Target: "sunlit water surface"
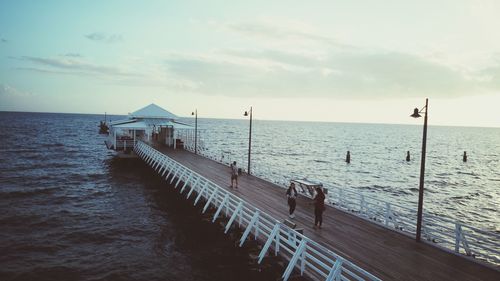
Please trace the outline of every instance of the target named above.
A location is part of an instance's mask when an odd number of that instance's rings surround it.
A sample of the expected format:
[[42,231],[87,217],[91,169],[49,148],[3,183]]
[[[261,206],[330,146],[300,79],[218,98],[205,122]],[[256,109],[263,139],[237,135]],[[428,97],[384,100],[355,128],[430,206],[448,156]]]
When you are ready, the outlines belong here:
[[[420,169],[420,157],[422,141],[422,125],[353,124],[339,123],[264,121],[254,119],[252,137],[252,172],[270,180],[285,183],[287,179],[304,177],[321,181],[329,188],[345,188],[397,204],[415,209],[417,204]],[[426,212],[453,219],[492,232],[500,232],[500,128],[478,128],[429,126],[428,131],[424,207]],[[247,168],[248,138],[249,121],[239,120],[199,119],[202,143],[220,160],[223,154],[225,160],[236,160],[242,167]],[[345,158],[347,150],[351,152],[351,163],[346,165]],[[462,162],[463,151],[467,151],[468,161]],[[405,160],[407,150],[411,153],[411,162]]]

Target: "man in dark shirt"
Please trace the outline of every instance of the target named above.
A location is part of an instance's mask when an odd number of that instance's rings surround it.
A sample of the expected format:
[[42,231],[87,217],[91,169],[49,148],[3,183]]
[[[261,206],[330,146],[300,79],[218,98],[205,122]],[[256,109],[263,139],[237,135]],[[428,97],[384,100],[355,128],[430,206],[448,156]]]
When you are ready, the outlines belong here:
[[318,228],[321,229],[322,223],[322,216],[323,212],[325,209],[324,201],[325,199],[325,195],[321,187],[316,187],[316,195],[314,198],[314,205],[315,221],[314,228]]
[[235,187],[233,185],[234,180],[236,183],[235,189],[236,188],[238,188],[238,168],[236,164],[236,161],[235,161],[230,165],[231,169],[231,188]]

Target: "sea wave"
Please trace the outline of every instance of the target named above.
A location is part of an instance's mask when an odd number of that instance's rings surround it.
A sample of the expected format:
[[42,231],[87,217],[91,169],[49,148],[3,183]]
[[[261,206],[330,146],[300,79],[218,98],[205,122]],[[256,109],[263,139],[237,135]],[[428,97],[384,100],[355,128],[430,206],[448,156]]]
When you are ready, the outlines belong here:
[[47,188],[23,188],[25,189],[16,188],[15,190],[11,189],[0,189],[0,198],[4,199],[23,198],[32,198],[33,196],[46,195],[50,195],[61,189],[58,187],[49,187]]

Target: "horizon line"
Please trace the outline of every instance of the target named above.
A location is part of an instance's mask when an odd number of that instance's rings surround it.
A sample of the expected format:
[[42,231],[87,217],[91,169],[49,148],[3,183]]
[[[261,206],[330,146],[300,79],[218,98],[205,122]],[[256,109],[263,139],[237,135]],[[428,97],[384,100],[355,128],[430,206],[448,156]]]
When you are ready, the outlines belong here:
[[[290,122],[297,122],[320,123],[333,123],[348,124],[389,125],[397,125],[420,126],[424,126],[419,124],[397,123],[373,122],[340,121],[314,120],[293,120],[271,119],[259,119],[253,118],[253,121],[267,121]],[[0,110],[0,113],[4,112],[11,113],[30,113],[53,114],[64,114],[87,115],[104,115],[101,113],[92,113],[70,112],[62,112],[40,111],[22,111]],[[450,127],[473,128],[485,128],[500,129],[500,124],[498,127],[492,126],[468,125],[454,125],[432,124],[428,124],[429,127]],[[247,120],[244,118],[230,118],[208,117],[197,117],[200,119],[208,119],[231,120]],[[106,115],[111,116],[126,116],[129,114],[109,114],[105,113]],[[195,118],[190,116],[181,116],[178,118],[188,118],[186,119]]]

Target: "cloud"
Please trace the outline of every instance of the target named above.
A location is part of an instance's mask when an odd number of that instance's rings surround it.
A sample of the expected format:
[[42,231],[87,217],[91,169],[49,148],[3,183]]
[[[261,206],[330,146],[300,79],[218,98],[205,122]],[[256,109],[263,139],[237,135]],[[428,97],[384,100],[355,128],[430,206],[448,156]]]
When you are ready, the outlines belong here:
[[207,55],[176,54],[171,56],[165,62],[169,74],[182,79],[192,81],[197,92],[213,95],[217,94],[231,96],[331,97],[345,98],[416,97],[426,96],[440,97],[461,96],[494,91],[497,87],[486,77],[496,75],[498,84],[500,71],[500,64],[483,71],[468,72],[448,66],[420,56],[398,52],[362,50],[358,48],[350,51],[330,50],[326,55],[319,57],[297,53],[276,50],[256,51],[224,51]]
[[41,73],[48,74],[72,75],[85,76],[91,76],[96,74],[80,71],[63,71],[54,69],[50,69],[37,67],[16,67],[12,69],[23,71],[28,71]]
[[46,97],[41,97],[39,93],[29,92],[31,91],[26,91],[8,84],[0,83],[0,111],[40,111],[40,105],[46,103]]
[[122,86],[133,87],[158,87],[181,91],[192,91],[196,86],[192,81],[179,78],[169,77],[165,75],[164,68],[158,69],[154,66],[146,66],[144,61],[124,64],[129,68],[102,65],[93,63],[80,57],[66,56],[51,58],[27,56],[9,58],[23,62],[24,64],[12,68],[19,71],[27,71],[45,74],[60,75],[69,75],[81,77],[95,77],[101,79],[106,79],[117,82]]
[[248,49],[213,50],[209,53],[184,53],[170,54],[164,61],[168,76],[192,82],[194,91],[209,95],[241,96],[298,97],[366,98],[417,97],[427,96],[440,97],[453,97],[487,93],[498,91],[500,68],[500,60],[485,69],[472,68],[438,60],[432,56],[397,51],[355,46],[323,35],[311,27],[299,22],[280,22],[265,20],[248,23],[224,23],[210,22],[211,28],[215,27],[222,31],[239,34],[248,41]]
[[[248,44],[249,48],[213,50],[209,52],[197,53],[173,53],[152,58],[129,59],[125,61],[126,68],[95,63],[77,53],[68,53],[55,57],[44,57],[26,56],[15,59],[25,62],[14,69],[44,73],[70,75],[85,75],[113,79],[118,78],[121,85],[134,86],[163,87],[168,89],[212,95],[218,95],[240,97],[307,97],[351,99],[364,98],[420,97],[424,96],[441,97],[453,97],[495,92],[500,86],[500,57],[490,60],[490,65],[481,69],[466,68],[448,63],[435,57],[389,50],[357,47],[320,35],[311,28],[297,24],[288,26],[259,23],[246,23],[216,24],[226,31],[245,35],[251,40],[255,40],[257,44]],[[109,35],[89,36],[106,41]],[[293,40],[299,48],[286,48]],[[272,39],[276,44],[265,44]],[[265,46],[259,46],[262,41]]]
[[90,34],[85,35],[86,38],[90,40],[98,42],[111,43],[115,43],[123,41],[123,39],[121,35],[115,34],[110,34],[99,32],[95,32]]
[[5,98],[17,98],[17,97],[21,98],[30,97],[34,95],[33,93],[28,92],[17,89],[9,85],[5,84],[0,84],[0,97]]
[[500,89],[500,53],[496,53],[490,56],[490,64],[482,69],[480,73],[482,74],[481,80],[486,83],[488,83],[492,85],[498,89]]
[[84,56],[78,53],[67,53],[65,54],[61,54],[61,56],[70,57],[80,58]]
[[317,66],[321,64],[321,61],[325,59],[325,55],[321,54],[309,53],[301,51],[299,52],[294,51],[276,50],[268,49],[266,50],[261,50],[257,51],[253,50],[228,50],[222,51],[222,53],[229,56],[227,60],[233,61],[234,62],[237,57],[239,60],[267,62],[267,64],[281,65],[282,67],[291,66],[301,67],[300,68]]
[[119,85],[123,87],[147,87],[160,88],[178,91],[193,91],[197,86],[190,80],[165,75],[164,65],[150,63],[143,59],[135,59],[125,58],[121,64],[115,66],[99,64],[93,62],[78,53],[68,53],[52,57],[25,56],[19,57],[9,56],[8,58],[17,62],[11,69],[18,71],[31,72],[47,75],[70,76],[81,78],[85,77],[91,79],[95,78]]
[[128,77],[139,76],[141,75],[121,68],[95,64],[79,58],[66,58],[68,57],[60,58],[49,58],[28,56],[24,56],[16,59],[36,64],[45,68],[27,66],[29,67],[16,67],[20,70],[26,70],[49,73],[68,74],[72,74],[77,75],[81,74],[92,75],[103,75],[107,77]]
[[4,38],[1,38],[0,40],[2,43],[6,43],[9,41]]
[[224,23],[210,22],[209,24],[221,30],[227,31],[253,41],[267,47],[276,47],[285,48],[289,50],[305,50],[303,49],[313,50],[317,53],[323,51],[324,48],[336,48],[340,49],[347,48],[354,48],[354,46],[341,42],[335,38],[324,36],[313,27],[305,23],[283,19],[279,19],[281,20],[264,18],[253,22],[228,22]]
[[224,25],[229,29],[245,35],[249,35],[266,38],[283,39],[293,38],[296,39],[303,39],[328,43],[335,42],[329,38],[322,36],[316,35],[302,31],[292,30],[288,29],[261,23],[232,23]]

